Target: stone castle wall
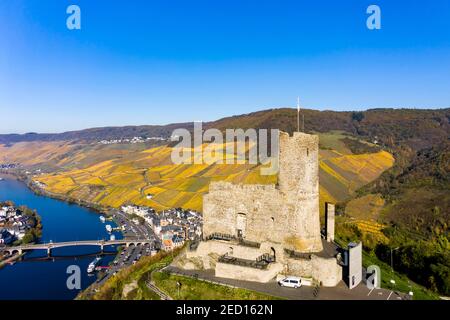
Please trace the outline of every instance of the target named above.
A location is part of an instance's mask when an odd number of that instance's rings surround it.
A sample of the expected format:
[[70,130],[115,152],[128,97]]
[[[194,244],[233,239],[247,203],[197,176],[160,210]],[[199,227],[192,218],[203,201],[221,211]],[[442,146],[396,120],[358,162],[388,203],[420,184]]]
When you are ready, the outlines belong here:
[[237,232],[240,216],[242,220],[245,220],[245,226],[241,229],[246,240],[253,241],[261,243],[266,241],[270,241],[276,243],[281,243],[289,226],[286,222],[289,217],[286,211],[281,209],[282,205],[278,190],[271,186],[247,185],[249,186],[234,185],[230,183],[220,182],[212,184],[212,189],[208,194],[204,196],[204,219],[203,232],[205,237],[213,233],[222,233],[237,236]]
[[322,286],[329,287],[333,287],[337,285],[342,279],[342,268],[336,263],[336,259],[333,257],[326,258],[314,255],[312,255],[310,260],[304,259],[289,259],[286,261],[285,268],[283,272],[285,274],[293,276],[306,277],[310,277],[320,282]]
[[215,270],[215,276],[223,278],[230,278],[238,280],[249,281],[253,281],[262,283],[266,283],[276,277],[283,269],[282,264],[278,263],[271,264],[266,270],[259,270],[258,269],[256,273],[254,269],[246,267],[228,264],[222,263],[217,263]]
[[[195,268],[200,269],[215,269],[215,275],[219,277],[244,280],[248,281],[267,282],[274,278],[278,274],[312,278],[320,282],[324,287],[335,287],[342,279],[342,268],[336,262],[335,257],[323,257],[312,254],[310,259],[296,259],[288,257],[281,248],[277,247],[276,250],[281,253],[277,255],[277,263],[270,265],[268,270],[260,270],[248,267],[221,263],[217,263],[217,258],[227,253],[234,257],[245,259],[253,260],[264,252],[270,252],[270,249],[262,245],[260,249],[251,248],[221,241],[208,241],[201,242],[195,251],[185,250],[186,260],[184,265],[179,265],[179,267],[187,269]],[[188,267],[189,262],[193,262],[195,258],[197,266]]]
[[212,252],[220,256],[227,254],[237,258],[254,260],[261,255],[260,249],[251,247],[241,246],[233,243],[229,243],[224,241],[204,241],[199,243],[199,245],[196,251],[186,251],[186,257],[191,258],[199,256],[206,256]]

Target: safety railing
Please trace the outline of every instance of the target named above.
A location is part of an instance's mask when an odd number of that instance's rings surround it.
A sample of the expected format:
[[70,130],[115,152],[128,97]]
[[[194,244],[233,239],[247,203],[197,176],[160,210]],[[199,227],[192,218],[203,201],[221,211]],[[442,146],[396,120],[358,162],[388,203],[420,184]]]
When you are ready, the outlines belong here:
[[288,254],[289,257],[295,259],[300,259],[311,260],[311,254],[309,253],[305,253],[297,252],[293,250],[288,249],[284,249],[285,253]]
[[266,269],[269,264],[269,263],[263,260],[259,261],[255,260],[250,260],[233,257],[227,254],[226,254],[218,258],[218,262],[241,266],[254,268],[261,269]]

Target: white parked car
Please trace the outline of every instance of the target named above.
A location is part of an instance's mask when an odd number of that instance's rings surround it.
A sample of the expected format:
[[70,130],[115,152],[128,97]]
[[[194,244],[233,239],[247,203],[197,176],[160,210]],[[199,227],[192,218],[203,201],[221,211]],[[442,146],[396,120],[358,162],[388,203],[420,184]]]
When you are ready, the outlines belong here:
[[297,277],[286,277],[278,282],[280,286],[284,287],[299,288],[302,286],[301,281],[301,279]]

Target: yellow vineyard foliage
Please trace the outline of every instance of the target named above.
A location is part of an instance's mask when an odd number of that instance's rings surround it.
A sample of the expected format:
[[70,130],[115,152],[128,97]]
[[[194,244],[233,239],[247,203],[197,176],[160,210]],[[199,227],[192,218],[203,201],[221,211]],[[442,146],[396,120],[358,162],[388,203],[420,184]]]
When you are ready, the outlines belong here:
[[[261,166],[246,164],[172,164],[170,158],[172,150],[169,146],[161,146],[141,151],[110,151],[110,157],[101,149],[88,151],[86,157],[80,152],[75,153],[74,158],[70,161],[66,160],[73,168],[61,173],[44,175],[34,178],[46,184],[47,191],[59,194],[65,194],[73,198],[87,199],[105,206],[117,207],[129,203],[151,206],[158,210],[170,207],[182,207],[202,211],[202,195],[207,193],[210,182],[224,180],[234,183],[255,184],[276,184],[277,176],[261,176],[260,171]],[[381,173],[392,165],[394,161],[392,155],[384,151],[372,154],[357,155],[345,154],[324,149],[321,153],[320,168],[320,193],[322,208],[325,201],[340,201],[351,195],[357,188],[378,177]],[[86,161],[86,165],[73,165],[73,159],[80,161]],[[63,144],[62,148],[70,148]],[[98,162],[91,160],[99,158]]]

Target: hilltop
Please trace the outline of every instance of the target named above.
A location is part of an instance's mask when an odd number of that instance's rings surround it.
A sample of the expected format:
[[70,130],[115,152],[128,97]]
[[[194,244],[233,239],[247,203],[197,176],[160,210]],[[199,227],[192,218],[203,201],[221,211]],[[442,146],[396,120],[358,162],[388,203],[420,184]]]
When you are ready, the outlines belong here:
[[[305,119],[305,131],[326,132],[334,130],[343,131],[360,136],[371,137],[377,136],[382,141],[389,145],[397,141],[406,142],[415,149],[430,146],[447,137],[450,125],[449,126],[450,109],[373,109],[355,112],[321,111],[306,109],[302,109],[301,112]],[[24,134],[0,134],[0,143],[4,144],[20,142],[41,141],[94,141],[127,138],[131,138],[136,136],[149,137],[160,136],[169,137],[174,129],[179,128],[193,129],[192,122],[164,125],[151,125],[95,128],[61,133],[49,134],[32,133]],[[295,109],[285,108],[271,109],[241,115],[237,115],[205,123],[204,128],[215,128],[223,130],[227,128],[253,128],[257,129],[264,128],[276,128],[291,133],[296,130],[297,122],[297,113]]]
[[71,131],[60,133],[37,133],[15,134],[0,134],[0,144],[12,144],[20,142],[33,142],[38,141],[42,142],[61,141],[79,141],[90,142],[104,140],[108,140],[128,138],[130,139],[137,136],[144,137],[170,137],[172,131],[178,128],[192,128],[192,123],[179,123],[181,124],[158,125],[127,126],[119,127],[104,127],[84,129],[84,130]]

